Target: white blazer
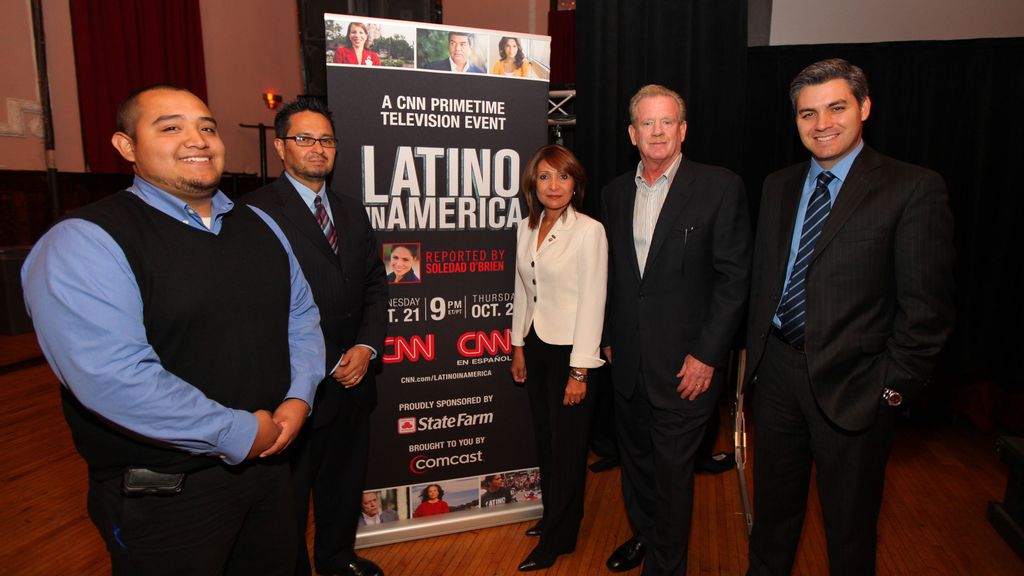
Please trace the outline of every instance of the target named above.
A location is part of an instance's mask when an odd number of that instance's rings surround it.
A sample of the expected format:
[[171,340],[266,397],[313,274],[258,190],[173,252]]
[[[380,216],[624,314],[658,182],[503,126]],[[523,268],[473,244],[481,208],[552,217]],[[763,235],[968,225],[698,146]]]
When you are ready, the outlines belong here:
[[570,366],[581,368],[597,368],[604,363],[599,354],[605,308],[607,284],[608,245],[603,226],[595,220],[577,212],[570,205],[554,225],[538,250],[537,243],[539,228],[531,229],[524,218],[518,225],[513,322],[511,341],[514,346],[522,346],[531,326],[542,341],[554,345],[571,345]]

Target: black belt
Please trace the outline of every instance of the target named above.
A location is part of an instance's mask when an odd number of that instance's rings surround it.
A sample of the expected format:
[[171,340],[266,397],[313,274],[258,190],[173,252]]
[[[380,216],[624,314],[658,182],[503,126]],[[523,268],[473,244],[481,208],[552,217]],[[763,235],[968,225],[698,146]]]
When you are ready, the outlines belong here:
[[802,353],[806,352],[805,351],[804,343],[796,344],[791,343],[785,336],[781,329],[776,327],[772,324],[769,334],[774,337],[782,343],[796,351]]

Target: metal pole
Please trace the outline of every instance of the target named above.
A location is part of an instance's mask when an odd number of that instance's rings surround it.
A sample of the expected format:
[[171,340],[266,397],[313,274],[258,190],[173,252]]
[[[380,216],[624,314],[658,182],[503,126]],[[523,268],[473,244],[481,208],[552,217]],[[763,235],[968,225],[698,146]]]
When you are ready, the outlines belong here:
[[738,367],[735,410],[734,435],[735,453],[739,485],[744,516],[748,537],[752,530],[753,518],[750,500],[749,490],[746,477],[746,466],[747,444],[744,410],[744,401],[743,382],[745,373],[746,357],[746,350],[740,350],[738,358]]
[[273,129],[275,127],[266,125],[261,122],[255,125],[240,123],[239,126],[245,128],[257,128],[259,131],[259,143],[260,167],[261,185],[265,185],[268,181],[267,168],[267,158],[266,145],[267,141],[266,132]]
[[260,154],[261,176],[261,185],[266,185],[268,180],[267,175],[267,165],[266,142],[266,127],[263,123],[259,123],[259,138]]
[[48,74],[46,58],[46,47],[41,0],[32,0],[31,5],[35,46],[36,63],[44,132],[46,172],[52,219],[56,220],[60,215],[60,203],[55,156],[54,134],[52,124],[52,113],[48,81]]

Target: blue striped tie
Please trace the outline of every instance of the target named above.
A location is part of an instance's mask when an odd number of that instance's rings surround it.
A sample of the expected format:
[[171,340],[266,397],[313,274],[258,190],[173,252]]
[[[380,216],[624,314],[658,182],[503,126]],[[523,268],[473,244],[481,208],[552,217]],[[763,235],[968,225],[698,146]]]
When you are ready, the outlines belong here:
[[798,250],[786,290],[778,309],[778,314],[781,324],[781,330],[785,339],[794,346],[802,346],[804,342],[805,329],[806,296],[805,283],[809,260],[813,253],[815,244],[821,233],[831,208],[828,185],[836,176],[825,170],[817,176],[815,188],[810,198],[803,222]]

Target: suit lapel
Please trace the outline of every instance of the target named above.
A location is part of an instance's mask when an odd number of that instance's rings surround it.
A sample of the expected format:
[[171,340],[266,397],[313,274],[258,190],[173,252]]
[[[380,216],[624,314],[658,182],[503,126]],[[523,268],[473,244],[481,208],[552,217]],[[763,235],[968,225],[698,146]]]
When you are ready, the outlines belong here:
[[630,179],[615,195],[616,204],[611,205],[616,209],[611,216],[618,220],[618,227],[621,231],[621,245],[628,255],[626,259],[630,264],[630,268],[635,280],[639,281],[641,277],[637,260],[635,246],[633,238],[633,216],[636,192],[635,179]]
[[820,236],[815,245],[809,264],[813,263],[826,248],[837,233],[873,188],[873,173],[880,163],[874,152],[865,146],[855,160],[825,223]]
[[785,275],[788,262],[800,199],[809,166],[809,161],[799,169],[794,171],[789,178],[782,185],[781,200],[778,206],[771,208],[778,211],[778,221],[776,253],[778,257],[775,269],[777,280],[774,284],[781,290],[786,280]]
[[694,179],[692,172],[687,166],[688,162],[683,158],[679,166],[659,215],[652,236],[651,243],[647,258],[648,267],[655,262],[659,252],[670,232],[692,196],[695,189],[693,185]]
[[340,198],[334,190],[327,186],[324,193],[324,197],[329,203],[331,207],[331,212],[336,233],[336,239],[338,247],[338,256],[331,251],[325,237],[325,243],[334,260],[340,267],[342,259],[339,255],[349,253],[357,253],[361,254],[363,249],[352,245],[353,239],[350,234],[345,220],[346,215],[344,206]]
[[[310,240],[324,256],[331,260],[335,265],[339,265],[339,259],[332,249],[309,207],[303,201],[301,197],[283,174],[276,182],[278,186],[278,191],[283,207],[284,216],[289,219],[296,229]],[[332,213],[335,208],[332,203]]]
[[[554,224],[539,248],[536,248],[536,255],[539,258],[542,253],[550,246],[558,243],[560,238],[563,238],[576,220],[577,216],[574,209],[571,206],[566,208],[565,218],[559,218]],[[533,246],[536,247],[536,237],[530,240],[534,242]]]

